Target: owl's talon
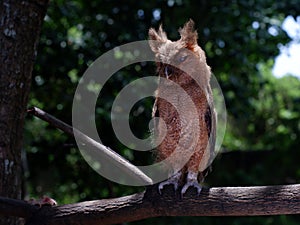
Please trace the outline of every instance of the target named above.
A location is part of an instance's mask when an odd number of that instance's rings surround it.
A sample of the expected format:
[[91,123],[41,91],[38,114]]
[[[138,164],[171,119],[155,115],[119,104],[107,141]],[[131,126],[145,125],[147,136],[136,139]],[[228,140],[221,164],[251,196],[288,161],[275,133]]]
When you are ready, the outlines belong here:
[[174,191],[176,192],[178,188],[179,179],[180,179],[182,173],[181,172],[180,170],[179,172],[178,172],[167,180],[160,183],[158,187],[158,189],[160,196],[162,193],[162,189],[165,187],[163,186],[172,185],[174,186]]
[[183,187],[181,191],[181,196],[182,198],[184,194],[185,194],[189,187],[193,187],[196,188],[197,192],[197,196],[199,196],[202,189],[202,187],[199,183],[197,179],[198,175],[198,173],[192,172],[189,171],[187,177],[187,181],[185,185]]
[[198,183],[197,179],[196,181],[194,180],[192,181],[188,181],[183,187],[181,191],[181,196],[182,198],[184,194],[185,194],[189,187],[193,187],[196,188],[197,192],[197,196],[199,196],[201,192],[202,188],[202,186]]
[[162,182],[160,183],[158,188],[160,196],[162,193],[162,189],[165,187],[163,186],[172,185],[174,186],[174,190],[175,192],[178,188],[178,183],[177,183],[174,181],[167,180],[167,181]]

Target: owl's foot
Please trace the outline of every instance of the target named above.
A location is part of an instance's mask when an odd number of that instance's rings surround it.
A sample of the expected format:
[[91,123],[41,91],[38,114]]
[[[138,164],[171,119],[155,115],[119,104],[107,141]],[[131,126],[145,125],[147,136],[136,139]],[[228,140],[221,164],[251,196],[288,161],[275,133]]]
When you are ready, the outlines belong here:
[[193,187],[196,188],[197,194],[199,196],[202,189],[202,187],[199,183],[197,179],[198,173],[192,172],[189,171],[187,177],[187,181],[185,185],[183,187],[181,191],[181,196],[182,198],[184,194],[185,194],[189,187]]
[[163,186],[172,185],[174,186],[174,190],[175,192],[178,188],[178,184],[182,173],[183,172],[179,171],[178,172],[167,180],[160,183],[158,187],[159,194],[162,194],[162,189],[165,187]]

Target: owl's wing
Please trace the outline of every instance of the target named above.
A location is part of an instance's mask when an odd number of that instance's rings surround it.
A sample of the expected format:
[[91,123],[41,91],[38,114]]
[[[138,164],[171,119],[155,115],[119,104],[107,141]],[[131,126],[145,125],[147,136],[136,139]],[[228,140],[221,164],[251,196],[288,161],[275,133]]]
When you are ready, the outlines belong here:
[[207,166],[209,166],[212,162],[215,157],[216,153],[215,151],[216,133],[216,125],[217,121],[216,113],[213,102],[211,101],[207,108],[205,115],[205,120],[208,136],[209,134],[209,147],[210,155]]

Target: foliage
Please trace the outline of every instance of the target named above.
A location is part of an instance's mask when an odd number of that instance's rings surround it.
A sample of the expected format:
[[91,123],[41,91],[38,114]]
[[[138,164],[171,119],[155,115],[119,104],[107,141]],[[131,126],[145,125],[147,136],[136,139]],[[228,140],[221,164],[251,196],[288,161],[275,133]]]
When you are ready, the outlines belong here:
[[[191,1],[172,0],[164,1],[134,1],[128,0],[121,3],[116,1],[100,0],[85,1],[81,0],[67,1],[51,1],[44,24],[39,48],[37,62],[34,69],[32,89],[29,105],[38,106],[71,125],[71,114],[72,100],[78,81],[92,61],[113,47],[133,41],[146,39],[149,27],[157,27],[161,23],[173,39],[178,37],[177,29],[191,17],[195,20],[199,34],[199,43],[206,51],[209,63],[223,90],[229,115],[229,125],[223,144],[224,150],[258,150],[251,153],[225,153],[215,160],[213,173],[208,178],[209,185],[240,185],[290,183],[299,182],[300,170],[297,164],[300,127],[300,81],[291,75],[277,80],[270,73],[274,58],[279,52],[278,43],[285,44],[290,40],[280,26],[283,19],[288,15],[299,16],[300,6],[296,0],[281,2],[271,0]],[[27,193],[31,196],[48,194],[57,199],[60,204],[87,200],[126,195],[143,189],[118,185],[103,178],[89,168],[77,149],[74,140],[38,119],[28,116],[26,124],[25,138],[28,166],[25,172]],[[144,63],[125,68],[115,74],[103,89],[96,109],[98,128],[104,144],[111,147],[137,164],[151,163],[151,156],[147,154],[140,155],[130,151],[117,140],[110,125],[110,109],[115,96],[121,88],[132,80],[149,74],[155,75],[153,63]],[[207,224],[229,223],[238,224],[255,224],[263,222],[267,224],[295,224],[296,217],[283,216],[279,217],[236,218],[218,219],[204,218],[156,219],[137,222],[132,224],[163,223],[189,224],[201,221]],[[140,101],[132,111],[132,124],[133,132],[142,136],[147,134],[147,124],[151,117],[152,98],[144,101]]]

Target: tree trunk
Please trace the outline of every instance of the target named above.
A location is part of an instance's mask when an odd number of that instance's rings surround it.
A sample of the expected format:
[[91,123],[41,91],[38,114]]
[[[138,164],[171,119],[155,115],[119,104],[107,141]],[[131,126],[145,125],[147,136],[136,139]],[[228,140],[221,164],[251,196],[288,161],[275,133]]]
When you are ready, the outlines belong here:
[[[48,4],[48,0],[28,0],[24,1],[16,0],[2,0],[0,4],[0,195],[3,196],[17,199],[21,199],[21,158],[22,138],[24,118],[26,111],[27,101],[30,88],[33,65],[36,54],[38,41],[42,23]],[[0,218],[0,224],[18,224],[18,220],[11,218]]]

